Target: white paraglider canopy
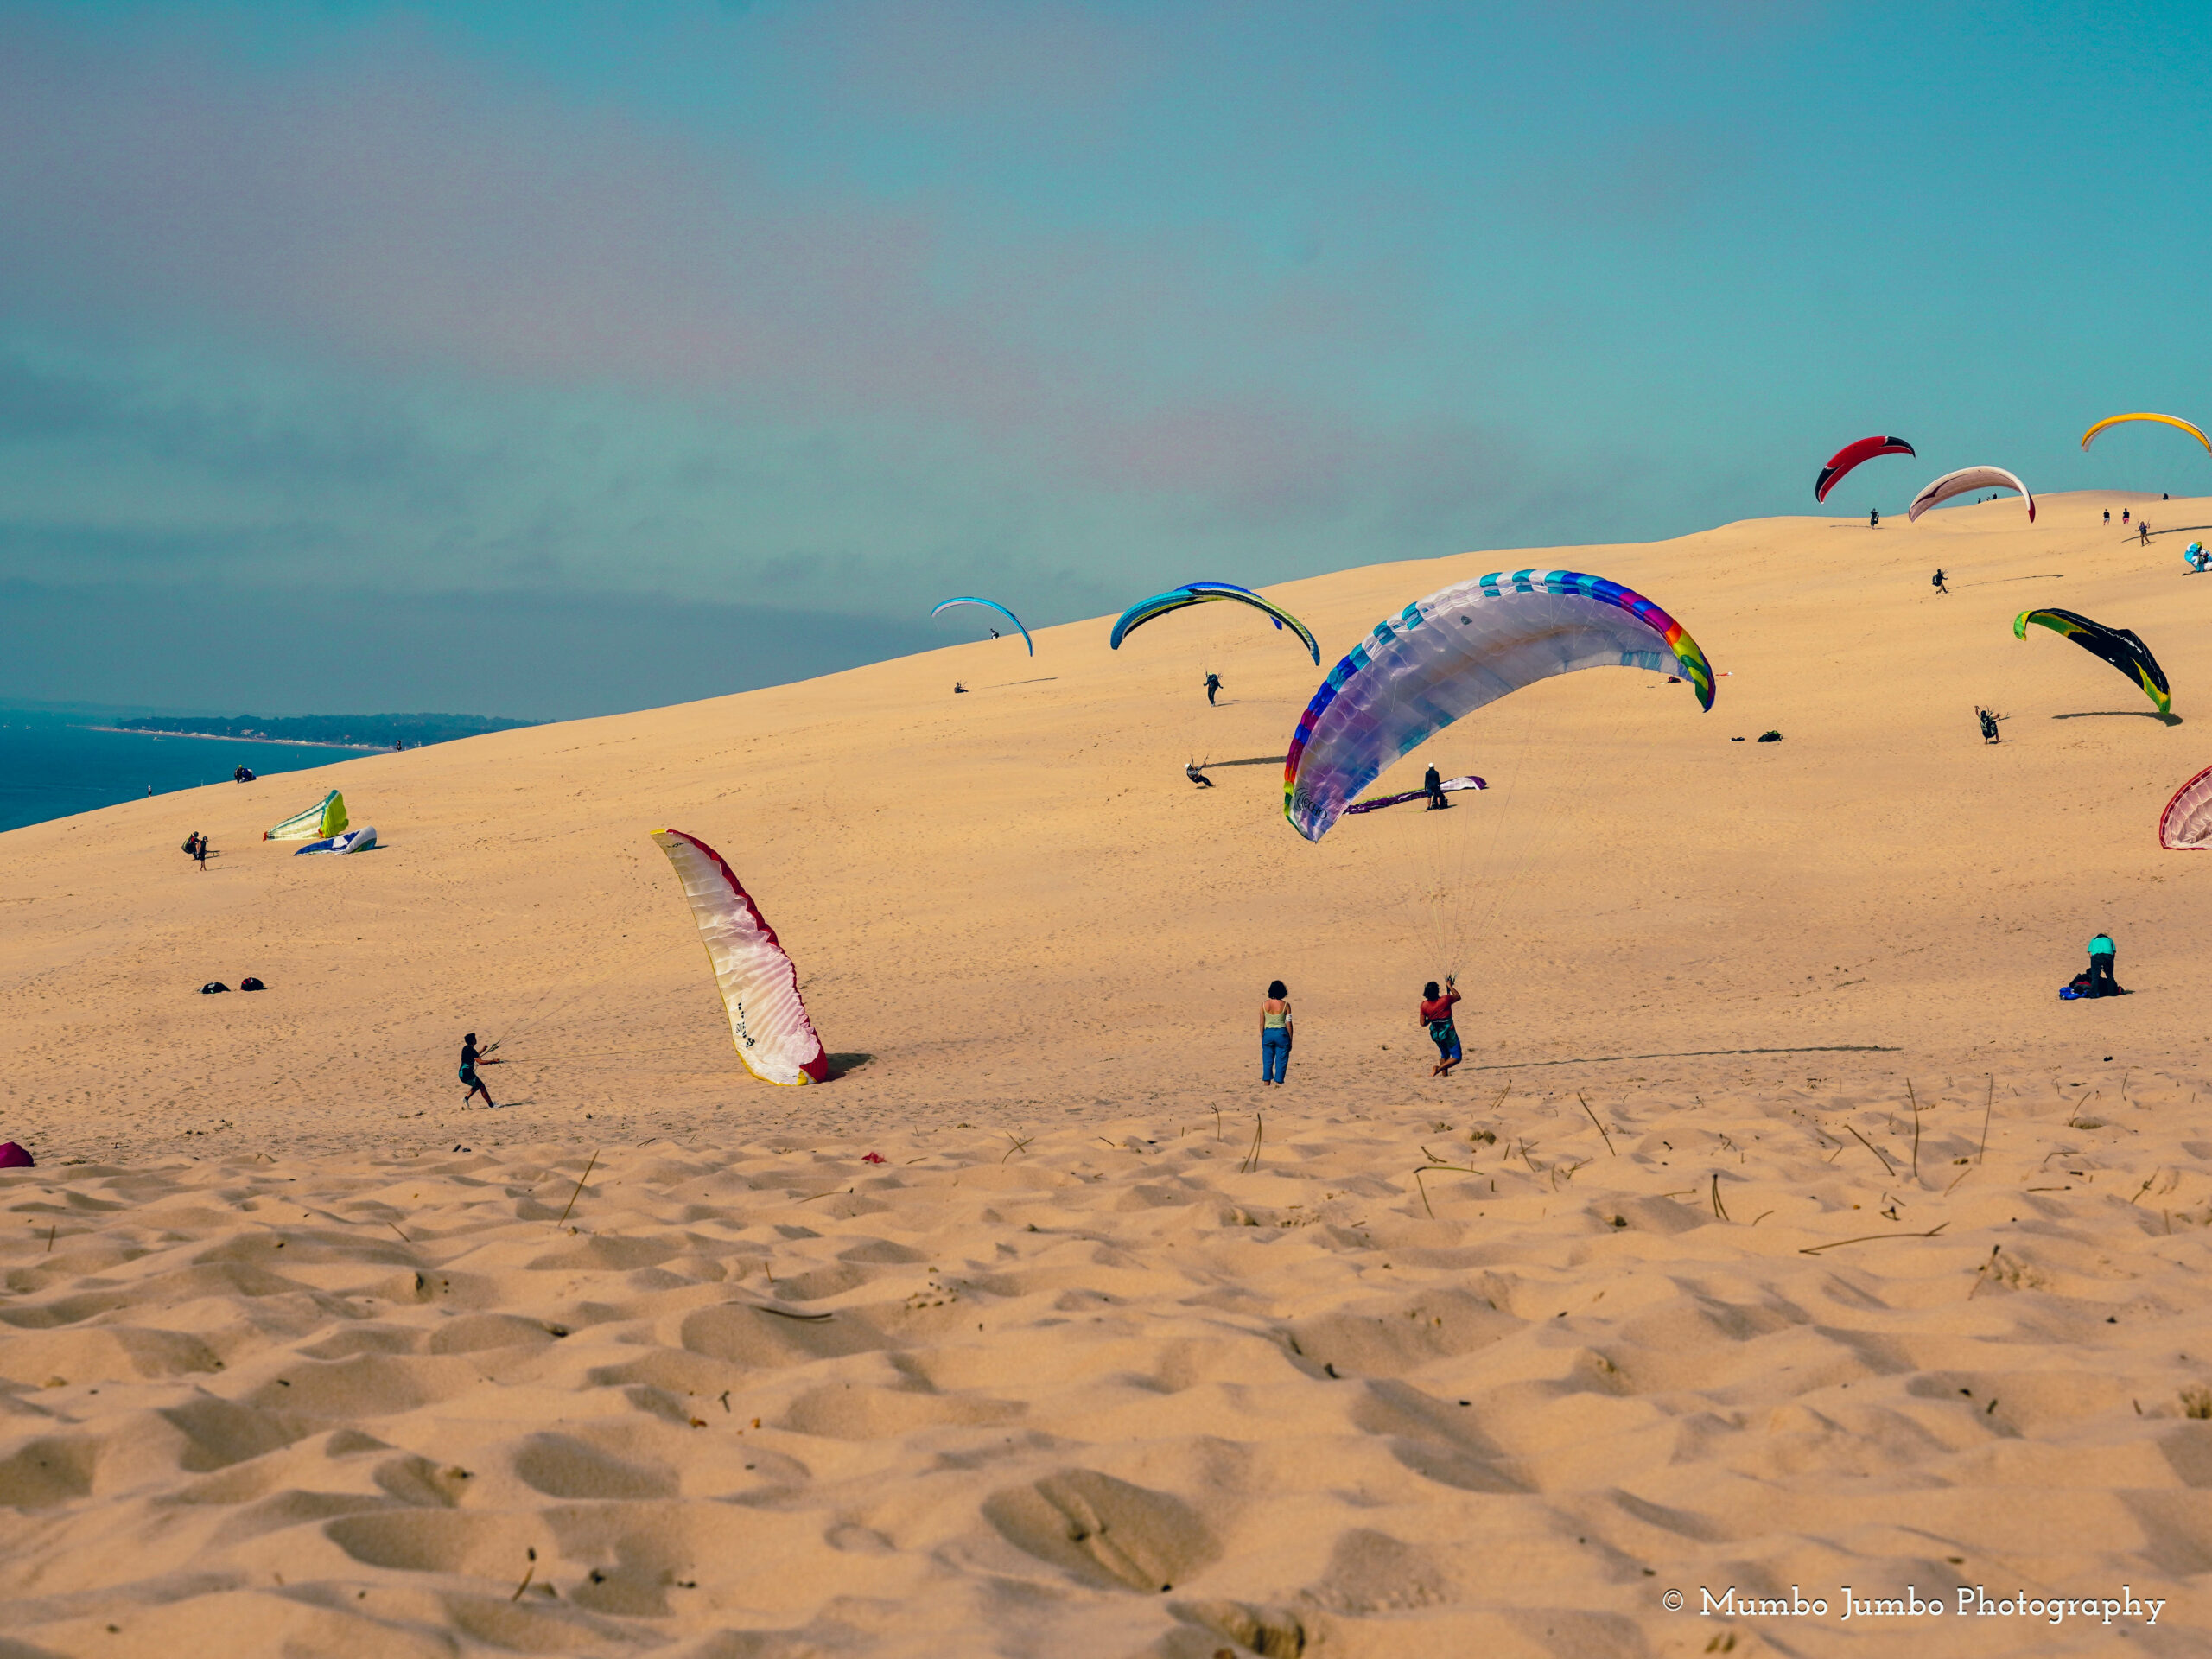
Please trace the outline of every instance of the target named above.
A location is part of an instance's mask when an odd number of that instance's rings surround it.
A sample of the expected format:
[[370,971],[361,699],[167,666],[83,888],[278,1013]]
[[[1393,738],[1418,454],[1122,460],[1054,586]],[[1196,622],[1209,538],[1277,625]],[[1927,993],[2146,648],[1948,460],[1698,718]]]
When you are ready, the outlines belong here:
[[1923,488],[1914,499],[1908,509],[1908,521],[1916,520],[1923,512],[1944,501],[1967,492],[1991,487],[2012,490],[2025,499],[2030,522],[2035,521],[2036,505],[2032,495],[2019,477],[2006,469],[1992,466],[1978,466],[1961,469],[1939,477]]

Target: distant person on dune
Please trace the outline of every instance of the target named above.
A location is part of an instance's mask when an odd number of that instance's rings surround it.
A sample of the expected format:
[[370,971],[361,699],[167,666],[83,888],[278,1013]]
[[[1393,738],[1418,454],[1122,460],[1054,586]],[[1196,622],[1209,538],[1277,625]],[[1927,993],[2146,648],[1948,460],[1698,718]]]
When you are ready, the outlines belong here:
[[2108,525],[2111,520],[2111,516],[2108,507],[2103,511],[2103,522]]
[[1869,522],[1870,527],[1878,527],[1880,520],[1878,508],[1870,509],[1870,518]]
[[2138,521],[2139,544],[2146,546],[2149,530],[2147,520]]
[[1975,710],[1980,724],[1981,734],[1986,743],[1994,744],[2001,741],[1997,728],[1999,721],[2007,717],[1977,706]]
[[1222,688],[1222,683],[1217,674],[1210,672],[1205,677],[1204,685],[1210,706],[1217,706],[1216,698],[1218,692]]
[[1285,982],[1276,979],[1269,983],[1260,1016],[1263,1086],[1283,1084],[1293,1042],[1293,1015]]
[[233,783],[241,784],[256,781],[256,774],[247,766],[241,765],[234,770]]
[[466,1084],[468,1091],[464,1099],[464,1107],[479,1093],[482,1094],[488,1109],[497,1105],[476,1071],[479,1065],[499,1064],[504,1062],[486,1058],[477,1046],[475,1033],[466,1033],[458,1074],[459,1079]]
[[1194,760],[1186,762],[1185,777],[1195,785],[1204,787],[1214,787],[1211,779],[1205,775],[1200,764]]
[[2123,508],[2121,521],[2124,525],[2130,522],[2130,509]]
[[965,694],[969,691],[963,683],[957,681],[953,689],[954,694]]
[[1424,777],[1423,786],[1427,797],[1427,810],[1448,808],[1451,804],[1444,792],[1440,772],[1433,765],[1427,769]]
[[1455,976],[1447,975],[1440,994],[1437,982],[1428,982],[1424,987],[1418,1016],[1438,1048],[1440,1058],[1431,1076],[1447,1076],[1463,1058],[1452,1009],[1462,997],[1455,989]]
[[1939,568],[1934,574],[1931,579],[1931,585],[1938,593],[1948,594],[1949,591],[1946,584],[1945,572]]

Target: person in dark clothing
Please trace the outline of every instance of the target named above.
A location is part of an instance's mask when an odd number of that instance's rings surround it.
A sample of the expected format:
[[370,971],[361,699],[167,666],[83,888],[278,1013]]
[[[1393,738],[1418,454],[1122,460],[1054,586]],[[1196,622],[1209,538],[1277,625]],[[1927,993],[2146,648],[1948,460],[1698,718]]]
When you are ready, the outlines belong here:
[[953,689],[954,694],[966,694],[969,689],[962,683],[957,681]]
[[234,770],[233,783],[241,784],[256,781],[256,774],[247,766],[241,765]]
[[1976,712],[1980,723],[1981,734],[1986,743],[1993,744],[2001,741],[1997,728],[1998,721],[2007,717],[1976,706]]
[[2123,995],[2128,994],[2117,984],[2114,974],[2117,948],[2108,934],[2101,931],[2088,942],[2090,985],[2087,994],[2091,997]]
[[1222,683],[1217,674],[1210,672],[1205,677],[1204,686],[1210,706],[1217,706],[1216,702],[1217,695],[1222,688]]
[[1946,582],[1945,573],[1939,568],[1934,574],[1931,579],[1931,584],[1938,593],[1948,594],[1948,591]]
[[478,1094],[482,1093],[487,1108],[494,1108],[496,1104],[477,1072],[478,1065],[503,1063],[486,1057],[485,1052],[478,1049],[475,1033],[465,1035],[458,1076],[469,1090],[464,1099],[464,1107]]
[[1423,785],[1427,796],[1427,810],[1437,810],[1449,807],[1450,804],[1444,792],[1440,775],[1437,768],[1431,765],[1425,772]]
[[1186,762],[1185,773],[1191,782],[1204,788],[1214,786],[1211,779],[1205,775],[1198,762]]
[[1452,1010],[1462,996],[1456,991],[1454,976],[1447,976],[1441,991],[1435,981],[1426,983],[1418,1016],[1438,1048],[1440,1058],[1431,1076],[1448,1076],[1452,1069],[1461,1062],[1462,1054]]
[[194,838],[195,844],[194,854],[201,873],[206,873],[207,861],[212,849],[209,841],[204,833],[195,832]]
[[1880,520],[1878,508],[1872,508],[1870,512],[1870,527],[1878,527]]

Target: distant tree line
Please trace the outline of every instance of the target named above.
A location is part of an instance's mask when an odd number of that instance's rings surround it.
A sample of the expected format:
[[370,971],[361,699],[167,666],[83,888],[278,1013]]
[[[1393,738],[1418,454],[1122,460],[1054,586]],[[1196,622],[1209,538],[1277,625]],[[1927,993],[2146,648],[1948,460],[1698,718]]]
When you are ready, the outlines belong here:
[[537,724],[530,721],[452,714],[379,714],[361,715],[137,717],[117,721],[121,728],[147,732],[349,745],[367,747],[416,747]]

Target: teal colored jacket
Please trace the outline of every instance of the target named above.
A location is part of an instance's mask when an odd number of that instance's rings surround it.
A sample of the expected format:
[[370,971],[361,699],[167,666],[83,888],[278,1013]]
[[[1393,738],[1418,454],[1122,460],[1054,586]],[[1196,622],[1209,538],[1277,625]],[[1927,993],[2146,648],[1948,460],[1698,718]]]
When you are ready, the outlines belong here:
[[2113,940],[2107,936],[2101,933],[2088,941],[2088,952],[2091,957],[2116,955],[2116,948]]

